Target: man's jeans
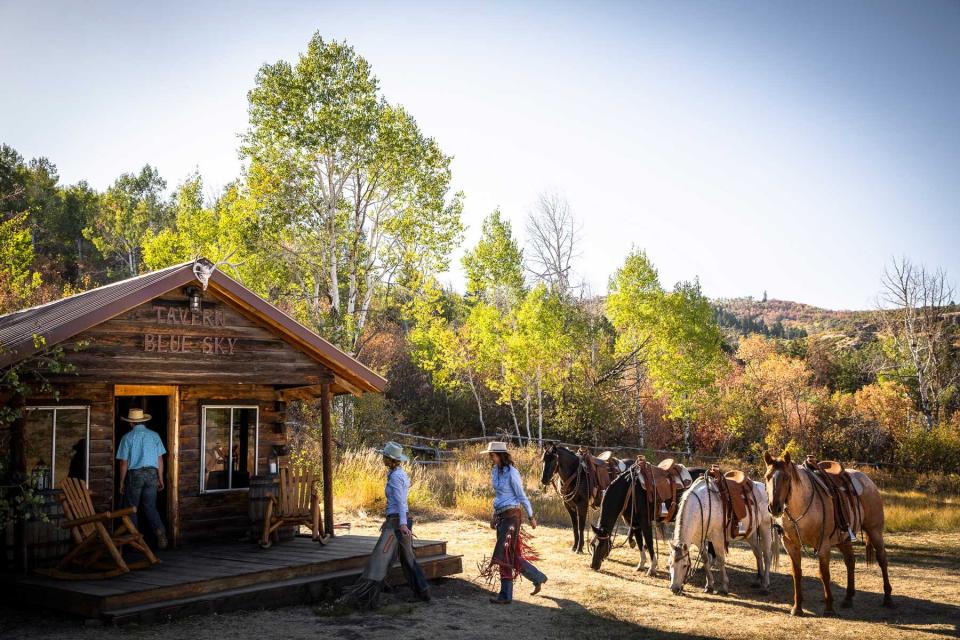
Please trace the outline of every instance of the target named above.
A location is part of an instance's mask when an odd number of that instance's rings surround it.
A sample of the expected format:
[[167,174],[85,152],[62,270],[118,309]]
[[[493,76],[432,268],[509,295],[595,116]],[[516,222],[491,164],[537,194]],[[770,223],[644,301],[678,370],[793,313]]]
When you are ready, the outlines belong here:
[[[429,584],[421,568],[417,562],[412,542],[413,536],[404,536],[400,531],[399,517],[389,515],[381,530],[392,530],[398,544],[396,552],[399,558],[403,573],[409,585],[415,593],[419,594],[428,592]],[[412,535],[413,522],[408,513],[408,526]]]
[[139,529],[138,516],[142,514],[146,519],[151,531],[155,533],[165,530],[156,506],[157,494],[159,477],[157,469],[152,467],[141,468],[128,470],[125,486],[125,493],[127,506],[137,507],[137,512],[131,516],[134,525]]

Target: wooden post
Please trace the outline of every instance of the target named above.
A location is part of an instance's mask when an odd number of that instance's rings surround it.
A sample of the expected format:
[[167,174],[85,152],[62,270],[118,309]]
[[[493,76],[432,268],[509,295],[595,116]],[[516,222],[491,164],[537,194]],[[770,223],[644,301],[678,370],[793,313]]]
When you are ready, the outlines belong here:
[[[16,482],[29,482],[29,477],[26,462],[26,451],[25,400],[23,396],[18,393],[11,399],[10,406],[18,415],[11,425],[11,457],[13,476]],[[25,522],[19,518],[14,523],[14,564],[17,570],[26,575],[29,571]]]
[[334,535],[333,481],[333,467],[332,452],[333,446],[331,416],[331,402],[330,383],[321,383],[321,417],[322,439],[322,462],[324,505],[324,517],[326,534],[330,536]]

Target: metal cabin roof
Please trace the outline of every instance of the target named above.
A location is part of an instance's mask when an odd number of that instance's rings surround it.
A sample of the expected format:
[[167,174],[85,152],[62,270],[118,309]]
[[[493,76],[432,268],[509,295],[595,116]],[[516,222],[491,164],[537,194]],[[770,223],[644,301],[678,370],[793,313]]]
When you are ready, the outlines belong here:
[[[45,304],[0,316],[0,368],[15,363],[37,352],[33,336],[43,336],[47,346],[53,346],[159,296],[198,281],[193,269],[197,261],[210,262],[201,258],[96,288]],[[319,361],[359,391],[382,392],[386,385],[386,380],[221,271],[215,269],[209,277],[208,288],[222,295],[235,305],[253,315],[296,346]]]

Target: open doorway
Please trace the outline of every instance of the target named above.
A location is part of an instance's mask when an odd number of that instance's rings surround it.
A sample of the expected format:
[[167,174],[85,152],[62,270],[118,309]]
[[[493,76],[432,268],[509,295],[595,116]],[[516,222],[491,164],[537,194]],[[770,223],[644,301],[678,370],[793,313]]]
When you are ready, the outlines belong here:
[[[145,423],[148,428],[157,433],[169,454],[168,435],[169,415],[169,396],[115,396],[115,430],[114,439],[116,452],[121,440],[132,428],[133,424],[121,419],[129,414],[130,409],[141,409],[152,417]],[[164,490],[158,491],[156,505],[165,529],[170,530],[169,521],[167,487],[169,486],[169,455],[164,458],[165,466]],[[119,491],[120,480],[119,460],[114,460],[115,467],[114,500],[115,508],[121,508],[127,505]],[[140,529],[154,548],[156,543],[155,535],[141,520]]]

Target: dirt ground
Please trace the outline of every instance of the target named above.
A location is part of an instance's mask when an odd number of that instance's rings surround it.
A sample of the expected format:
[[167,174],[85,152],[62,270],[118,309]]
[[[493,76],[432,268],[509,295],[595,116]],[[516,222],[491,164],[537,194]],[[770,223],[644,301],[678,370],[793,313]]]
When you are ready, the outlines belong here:
[[[533,543],[543,559],[536,564],[550,577],[539,597],[529,597],[530,584],[518,583],[514,604],[508,607],[489,605],[489,592],[477,577],[477,565],[491,549],[494,535],[486,524],[472,520],[419,521],[414,531],[421,538],[449,540],[449,552],[464,555],[464,574],[434,583],[432,603],[412,603],[406,586],[384,596],[383,607],[375,614],[338,615],[338,611],[322,604],[190,618],[154,625],[131,625],[119,628],[90,626],[74,619],[0,607],[0,638],[153,639],[317,638],[382,639],[523,637],[527,638],[705,638],[848,638],[873,639],[960,637],[960,534],[887,535],[896,610],[881,609],[882,590],[879,569],[863,564],[863,547],[858,548],[857,595],[853,609],[837,609],[839,618],[821,618],[822,594],[814,560],[804,558],[804,592],[807,617],[799,619],[788,616],[792,595],[788,556],[781,554],[780,571],[773,576],[770,595],[762,596],[750,587],[754,556],[737,544],[730,552],[731,595],[725,596],[704,594],[702,573],[696,575],[682,597],[669,593],[663,542],[660,575],[651,578],[634,571],[639,552],[628,547],[616,548],[599,573],[589,570],[589,557],[570,553],[571,533],[567,529],[540,527]],[[841,600],[846,577],[839,555],[832,564],[835,600]],[[374,533],[378,521],[353,515],[354,533]]]

